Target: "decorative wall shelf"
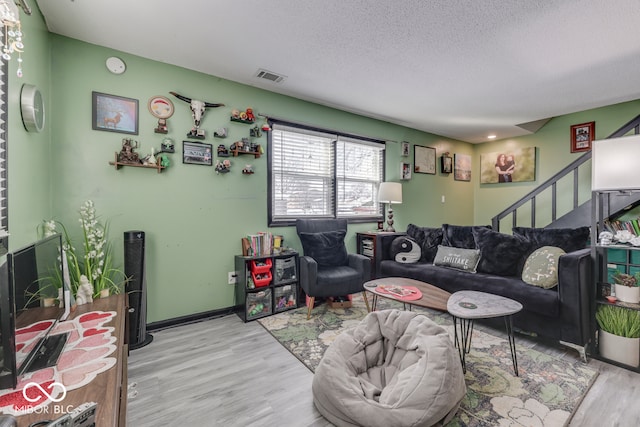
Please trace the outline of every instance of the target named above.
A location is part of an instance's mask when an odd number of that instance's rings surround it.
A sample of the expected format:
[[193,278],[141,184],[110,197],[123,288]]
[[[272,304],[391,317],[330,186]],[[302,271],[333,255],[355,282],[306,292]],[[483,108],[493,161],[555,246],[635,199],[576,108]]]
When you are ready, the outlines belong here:
[[245,120],[238,118],[230,117],[230,121],[239,123],[248,124],[255,124],[255,120]]
[[259,158],[261,155],[260,151],[260,147],[258,144],[257,149],[257,151],[246,151],[237,149],[233,149],[229,151],[234,154],[232,156],[236,157],[241,154],[245,154],[254,155],[255,158]]
[[118,170],[124,166],[131,167],[135,167],[152,169],[156,169],[158,173],[161,173],[163,169],[167,168],[166,167],[161,165],[159,162],[155,165],[150,165],[138,164],[118,162],[118,153],[116,153],[115,156],[115,160],[109,162],[110,165],[114,165],[117,171]]

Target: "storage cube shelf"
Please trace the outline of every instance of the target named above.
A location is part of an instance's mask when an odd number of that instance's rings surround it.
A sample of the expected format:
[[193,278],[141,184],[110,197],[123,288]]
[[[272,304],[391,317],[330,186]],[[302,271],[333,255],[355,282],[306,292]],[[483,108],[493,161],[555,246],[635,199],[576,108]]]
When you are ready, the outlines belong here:
[[237,281],[235,290],[236,300],[236,313],[246,322],[298,307],[299,286],[297,273],[298,267],[298,253],[293,250],[276,255],[248,256],[235,256],[235,267],[237,275]]

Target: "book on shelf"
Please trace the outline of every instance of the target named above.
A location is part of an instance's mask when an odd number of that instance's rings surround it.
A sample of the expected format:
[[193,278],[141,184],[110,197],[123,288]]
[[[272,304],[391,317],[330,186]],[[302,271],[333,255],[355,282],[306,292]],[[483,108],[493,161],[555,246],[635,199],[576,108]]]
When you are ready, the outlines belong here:
[[272,251],[274,239],[272,234],[267,232],[259,232],[256,234],[251,234],[242,239],[242,253],[246,256],[255,256],[270,255]]

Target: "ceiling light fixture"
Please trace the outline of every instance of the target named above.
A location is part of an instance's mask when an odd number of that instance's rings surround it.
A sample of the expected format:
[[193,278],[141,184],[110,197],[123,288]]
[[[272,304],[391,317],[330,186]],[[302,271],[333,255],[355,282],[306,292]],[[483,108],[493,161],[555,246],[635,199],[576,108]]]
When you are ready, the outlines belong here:
[[492,135],[488,135],[487,138],[490,139],[495,139],[497,136],[494,134],[490,134]]

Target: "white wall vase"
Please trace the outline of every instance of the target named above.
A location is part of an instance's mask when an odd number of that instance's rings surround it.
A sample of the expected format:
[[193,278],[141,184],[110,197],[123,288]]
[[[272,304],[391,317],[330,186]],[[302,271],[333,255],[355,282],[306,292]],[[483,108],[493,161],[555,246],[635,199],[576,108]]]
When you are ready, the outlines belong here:
[[640,303],[640,287],[636,286],[631,287],[617,284],[615,284],[615,295],[619,301],[630,303]]
[[601,356],[607,359],[615,361],[636,368],[640,365],[640,338],[628,338],[615,335],[599,329],[599,351]]

